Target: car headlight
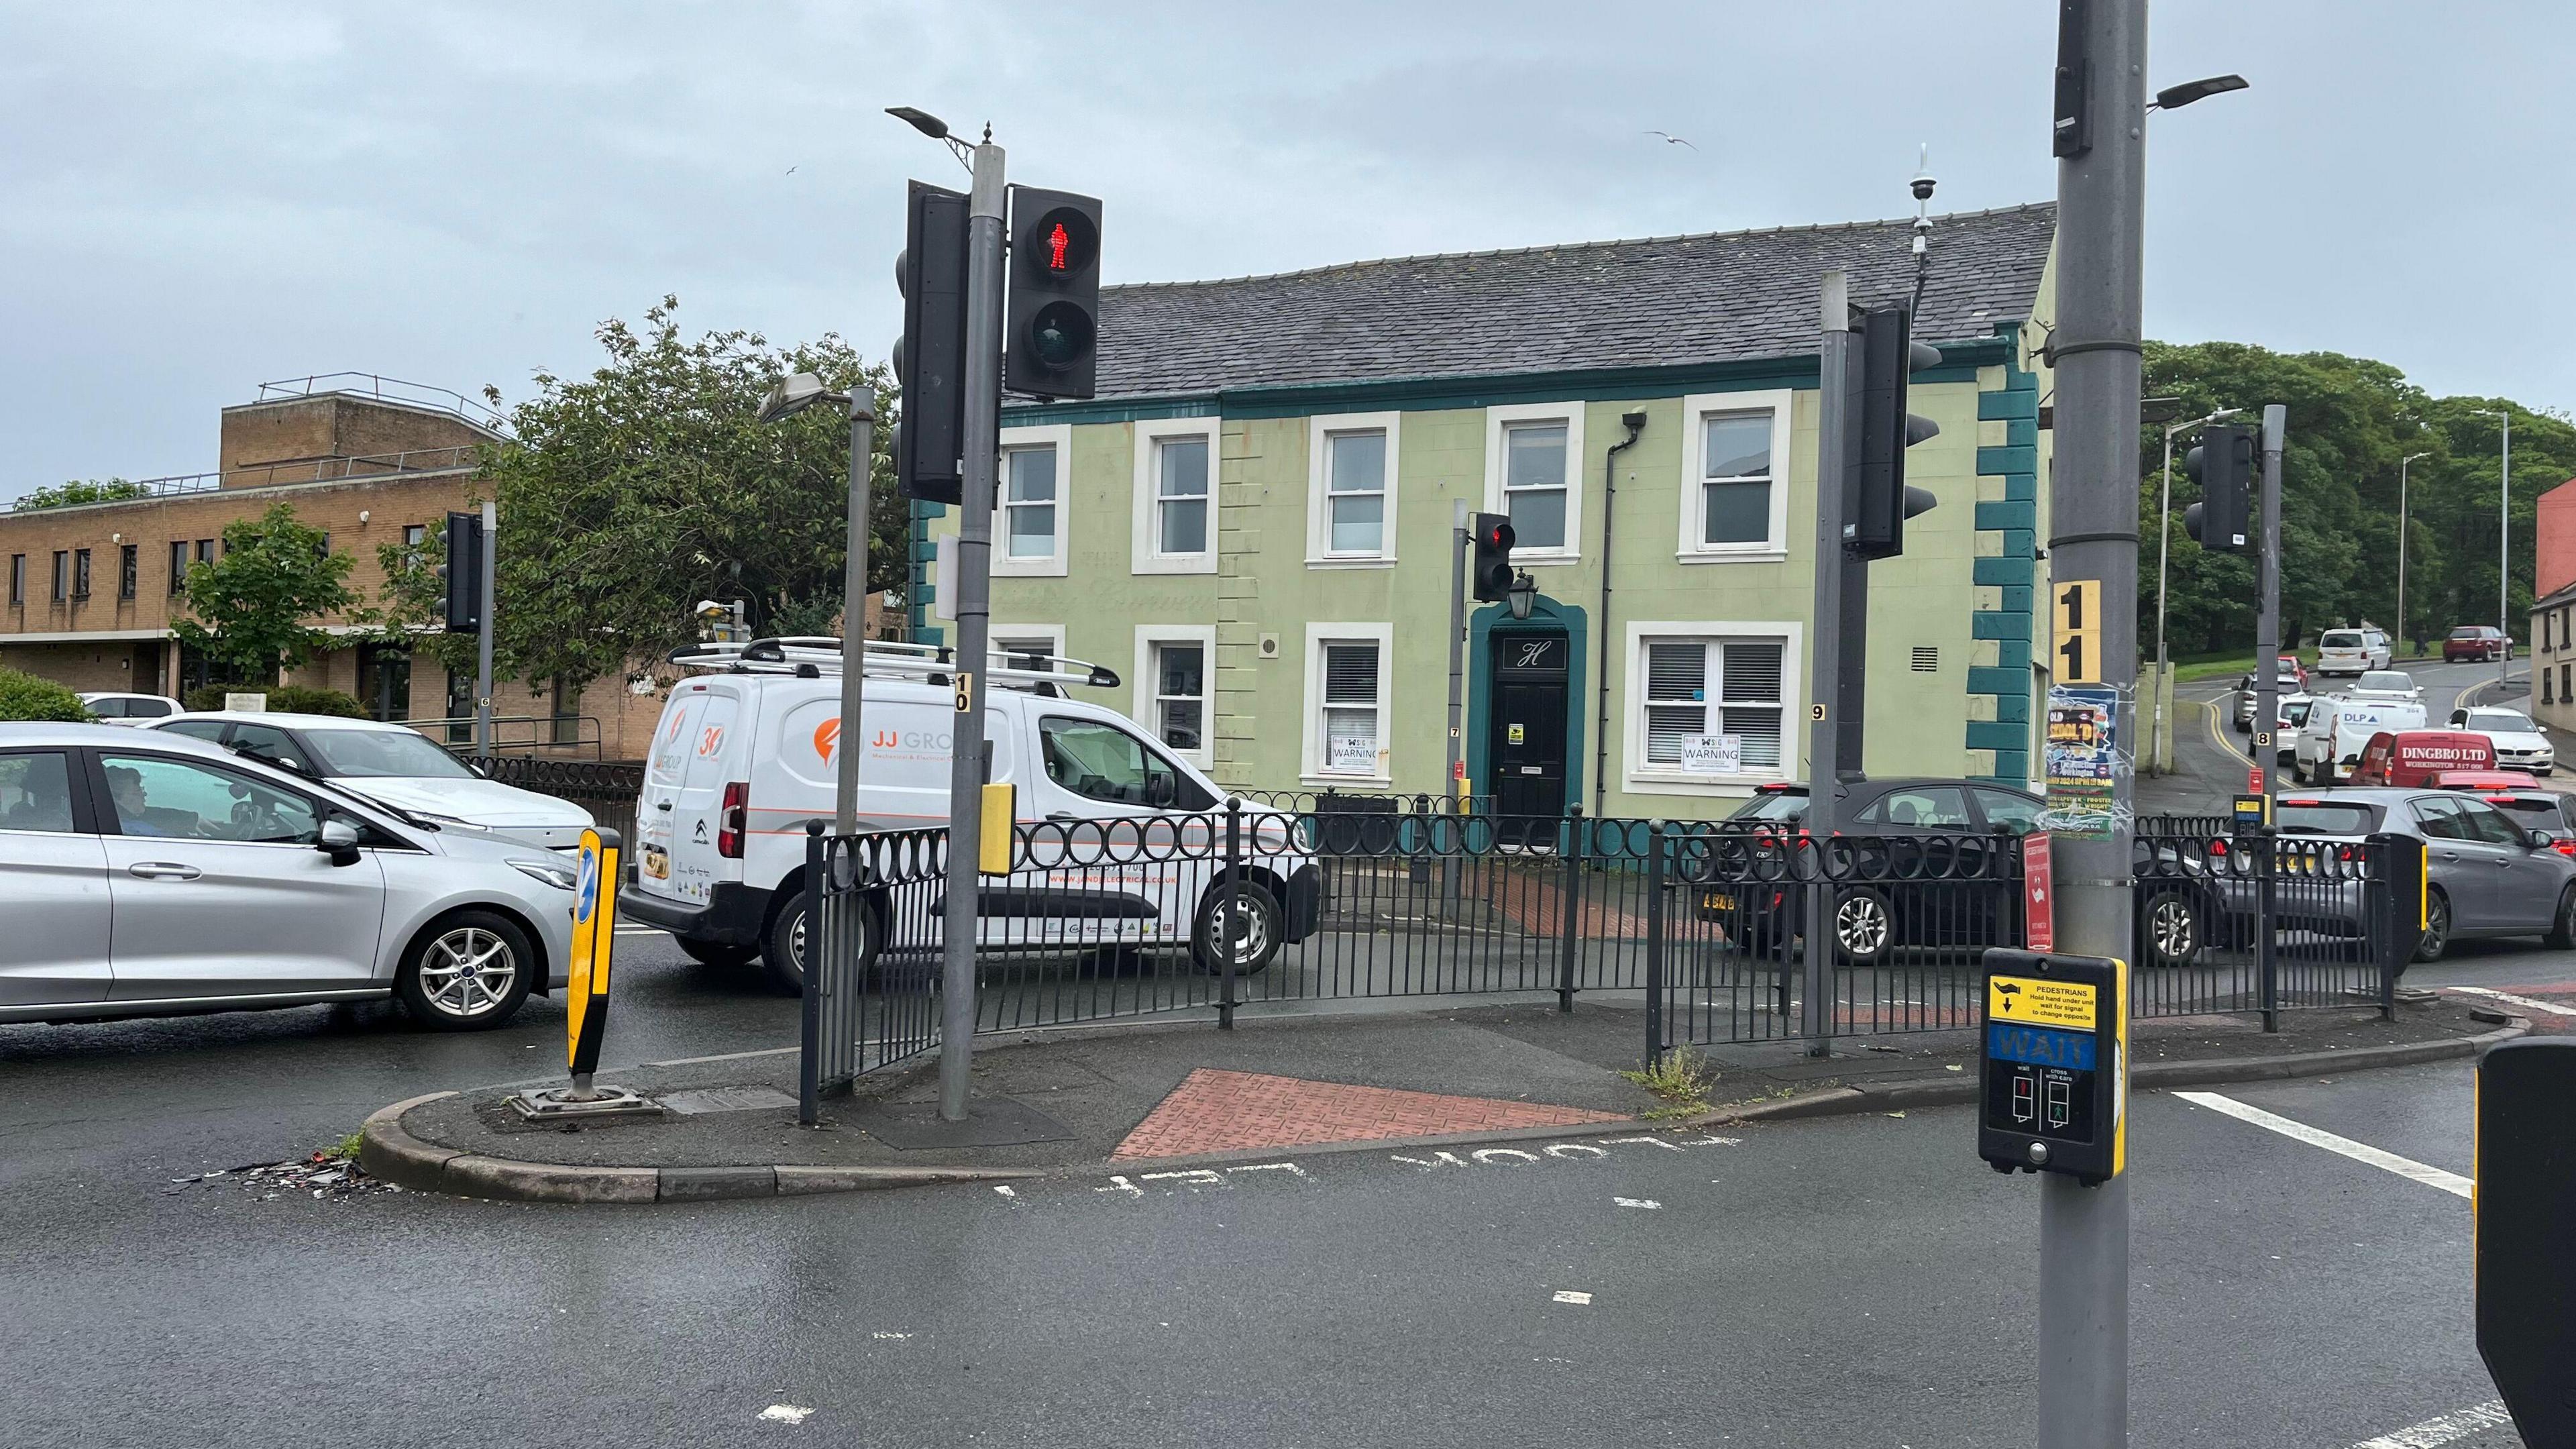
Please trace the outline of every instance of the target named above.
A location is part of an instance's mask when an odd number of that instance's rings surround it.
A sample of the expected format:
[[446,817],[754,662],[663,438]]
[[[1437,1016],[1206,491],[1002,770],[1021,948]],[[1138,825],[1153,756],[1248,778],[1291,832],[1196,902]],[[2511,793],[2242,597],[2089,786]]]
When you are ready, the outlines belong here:
[[574,867],[554,862],[515,859],[508,862],[512,868],[531,878],[567,892],[573,891],[578,883],[578,873]]

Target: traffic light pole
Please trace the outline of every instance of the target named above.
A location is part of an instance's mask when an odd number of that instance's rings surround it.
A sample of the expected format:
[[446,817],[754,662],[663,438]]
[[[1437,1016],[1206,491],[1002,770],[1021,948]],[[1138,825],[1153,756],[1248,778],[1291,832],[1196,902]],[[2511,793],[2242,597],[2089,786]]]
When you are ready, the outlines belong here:
[[475,728],[475,751],[478,758],[489,758],[492,752],[495,587],[497,552],[497,502],[488,500],[481,505],[481,531],[478,628]]
[[1817,857],[1813,883],[1806,888],[1804,977],[1801,1028],[1810,1056],[1828,1056],[1831,1021],[1834,894],[1826,878],[1822,853],[1835,832],[1842,735],[1836,715],[1842,684],[1846,497],[1852,399],[1849,378],[1853,347],[1846,273],[1839,269],[1826,272],[1820,294],[1820,402],[1813,596],[1814,644],[1810,667],[1808,802],[1804,830]]
[[[2131,954],[2138,512],[2145,103],[2147,0],[2090,0],[2067,8],[2060,42],[2058,321],[2052,338],[2056,424],[2048,568],[2053,588],[2075,580],[2099,581],[2099,681],[2116,696],[2111,827],[2098,835],[2061,829],[2053,837],[2058,948],[2070,954],[2122,958]],[[2041,1172],[2036,1442],[2052,1449],[2123,1449],[2127,1442],[2130,1225],[2129,1173],[2089,1186],[2064,1173]]]
[[977,944],[985,694],[989,670],[990,554],[997,481],[1004,261],[1004,149],[987,141],[975,147],[967,243],[968,289],[956,609],[957,641],[953,659],[957,709],[952,722],[951,816],[943,920],[943,991],[940,1116],[951,1123],[966,1120],[976,1006]]
[[863,750],[861,728],[865,647],[865,609],[871,530],[870,517],[875,414],[872,387],[863,379],[853,382],[847,412],[851,453],[848,474],[841,703],[836,770],[836,833],[845,837],[856,833],[859,766]]
[[2280,484],[2285,408],[2269,404],[2263,411],[2262,453],[2257,550],[2260,580],[2254,684],[2255,699],[2251,733],[2255,794],[2271,793],[2279,746],[2279,684]]
[[[1449,604],[1448,678],[1445,770],[1443,779],[1444,811],[1453,815],[1463,814],[1462,739],[1464,659],[1466,627],[1465,602],[1471,511],[1466,498],[1453,500],[1452,575]],[[1453,851],[1442,855],[1442,900],[1454,907],[1460,887],[1457,854]]]

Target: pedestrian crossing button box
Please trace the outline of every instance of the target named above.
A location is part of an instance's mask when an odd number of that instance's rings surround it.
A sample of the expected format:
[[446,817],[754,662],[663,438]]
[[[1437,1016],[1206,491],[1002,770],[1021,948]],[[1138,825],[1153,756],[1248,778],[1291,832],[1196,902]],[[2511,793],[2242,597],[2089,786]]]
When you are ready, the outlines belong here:
[[2115,959],[2000,949],[1986,951],[1981,969],[1986,1007],[1980,1070],[1979,1155],[1999,1171],[2053,1171],[2096,1185],[2125,1170],[2127,963]]

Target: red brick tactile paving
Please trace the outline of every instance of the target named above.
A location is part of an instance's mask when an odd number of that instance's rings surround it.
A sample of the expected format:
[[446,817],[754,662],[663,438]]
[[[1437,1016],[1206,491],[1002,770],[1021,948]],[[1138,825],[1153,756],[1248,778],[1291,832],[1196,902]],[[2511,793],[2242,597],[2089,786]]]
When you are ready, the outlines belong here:
[[1391,1138],[1623,1121],[1622,1114],[1529,1102],[1406,1091],[1307,1080],[1275,1075],[1197,1068],[1121,1142],[1112,1159],[1159,1158],[1234,1150],[1281,1148]]

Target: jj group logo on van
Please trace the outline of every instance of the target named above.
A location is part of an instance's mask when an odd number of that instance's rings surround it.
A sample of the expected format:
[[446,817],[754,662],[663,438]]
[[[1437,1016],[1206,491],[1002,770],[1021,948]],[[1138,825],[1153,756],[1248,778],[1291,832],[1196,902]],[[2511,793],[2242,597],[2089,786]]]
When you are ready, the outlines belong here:
[[[870,754],[923,758],[944,757],[952,750],[953,734],[944,731],[879,729],[869,732],[866,748]],[[810,735],[814,753],[826,764],[832,763],[841,732],[839,718],[827,718]]]

